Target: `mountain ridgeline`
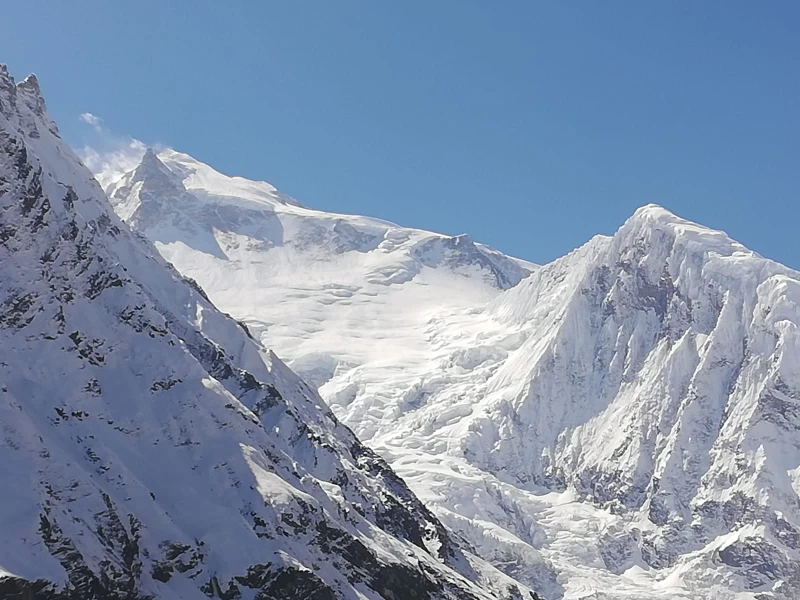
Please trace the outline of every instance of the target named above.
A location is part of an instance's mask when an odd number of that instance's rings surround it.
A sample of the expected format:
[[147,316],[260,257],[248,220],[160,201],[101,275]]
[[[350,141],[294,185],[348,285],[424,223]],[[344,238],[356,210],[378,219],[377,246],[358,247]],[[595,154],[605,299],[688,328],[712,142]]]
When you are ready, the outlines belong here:
[[686,221],[653,204],[641,208],[612,236],[599,236],[551,264],[535,265],[503,255],[464,236],[451,237],[402,227],[374,219],[314,211],[288,199],[268,184],[224,175],[180,152],[147,153],[140,165],[108,189],[111,202],[179,271],[197,280],[216,304],[247,324],[250,331],[318,389],[335,414],[397,471],[440,520],[508,576],[550,598],[648,599],[653,598],[797,598],[800,593],[800,275],[743,247],[723,233]]
[[0,598],[205,598],[277,600],[693,600],[794,600],[800,588],[800,274],[751,251],[724,235],[649,204],[636,211],[613,236],[599,236],[545,266],[507,256],[464,235],[441,235],[362,216],[326,213],[303,206],[269,184],[226,175],[172,148],[145,152],[139,164],[102,189],[58,135],[33,76],[17,84],[3,68],[0,72],[0,382],[0,476],[6,488],[0,500]]
[[0,597],[74,600],[200,598],[283,600],[532,598],[535,594],[476,557],[417,498],[384,460],[364,445],[329,410],[316,392],[252,337],[245,326],[217,310],[198,287],[161,258],[150,243],[119,220],[96,181],[60,137],[46,110],[35,76],[16,84],[3,65],[0,69],[0,293],[0,481]]

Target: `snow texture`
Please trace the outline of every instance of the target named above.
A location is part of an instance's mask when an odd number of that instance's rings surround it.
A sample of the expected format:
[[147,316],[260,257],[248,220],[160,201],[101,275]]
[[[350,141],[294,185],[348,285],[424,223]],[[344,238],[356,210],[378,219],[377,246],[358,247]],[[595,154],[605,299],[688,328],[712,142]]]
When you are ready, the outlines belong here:
[[[64,599],[271,599],[354,600],[531,598],[534,593],[470,553],[415,496],[389,466],[342,425],[312,388],[251,336],[246,327],[215,309],[200,288],[165,262],[145,238],[132,232],[113,212],[98,184],[60,137],[48,115],[34,76],[18,83],[0,66],[0,415],[0,597]],[[213,256],[215,238],[200,228],[193,232],[179,213],[189,196],[177,196],[159,206],[174,215],[175,230]],[[143,160],[164,190],[171,190],[176,178],[151,152]],[[263,205],[239,215],[255,231],[269,231],[276,224],[262,217]],[[256,192],[268,195],[263,184],[252,184]],[[143,223],[157,215],[139,212]]]
[[787,599],[800,597],[800,274],[755,254],[719,232],[688,222],[653,204],[641,208],[611,237],[598,236],[563,258],[541,267],[502,255],[463,236],[448,237],[358,216],[330,214],[302,207],[267,184],[228,177],[178,151],[148,152],[141,165],[108,188],[109,198],[121,216],[146,236],[181,273],[196,280],[215,304],[246,324],[252,334],[316,387],[337,416],[394,468],[444,524],[465,538],[484,559],[547,599],[635,600],[656,598]]

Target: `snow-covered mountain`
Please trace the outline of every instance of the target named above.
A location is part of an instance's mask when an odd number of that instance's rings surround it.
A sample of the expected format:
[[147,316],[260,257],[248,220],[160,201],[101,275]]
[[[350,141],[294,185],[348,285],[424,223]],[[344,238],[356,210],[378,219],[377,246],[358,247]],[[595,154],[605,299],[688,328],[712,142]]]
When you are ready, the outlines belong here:
[[431,314],[444,308],[453,312],[484,305],[499,290],[515,285],[534,268],[528,263],[507,257],[464,236],[449,237],[401,227],[380,220],[356,216],[332,214],[304,208],[265,183],[227,177],[184,154],[167,149],[158,156],[148,150],[139,166],[109,187],[109,198],[120,216],[156,243],[159,251],[185,275],[197,279],[214,296],[212,301],[247,324],[254,336],[281,350],[279,356],[291,356],[294,369],[315,386],[337,385],[334,375],[359,367],[364,377],[382,381],[392,374],[409,376],[406,386],[430,371],[431,356],[424,337]]
[[0,438],[0,598],[96,599],[203,598],[282,600],[351,600],[535,598],[535,594],[468,552],[381,458],[365,446],[327,408],[317,393],[249,335],[246,327],[218,311],[199,288],[165,262],[146,239],[133,233],[113,212],[98,184],[60,137],[48,115],[34,76],[17,84],[0,65]]
[[146,154],[141,165],[107,189],[118,214],[155,242],[158,250],[184,274],[197,280],[217,306],[244,321],[255,336],[315,385],[336,414],[390,463],[439,518],[509,576],[538,590],[546,599],[799,598],[800,590],[800,274],[756,255],[719,232],[695,225],[653,205],[638,210],[613,237],[598,237],[554,263],[537,266],[510,258],[461,236],[452,238],[356,216],[334,215],[302,207],[267,184],[225,176],[184,154],[169,150]]

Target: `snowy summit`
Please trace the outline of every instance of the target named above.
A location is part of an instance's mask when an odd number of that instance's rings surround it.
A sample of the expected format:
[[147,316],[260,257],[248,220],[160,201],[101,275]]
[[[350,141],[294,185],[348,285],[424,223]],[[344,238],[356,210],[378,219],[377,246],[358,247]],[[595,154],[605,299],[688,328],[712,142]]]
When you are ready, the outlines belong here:
[[[0,66],[0,348],[0,420],[2,424],[0,522],[0,597],[61,600],[251,598],[332,600],[337,598],[383,600],[407,597],[448,600],[530,596],[532,592],[478,557],[425,507],[395,472],[332,414],[314,390],[249,335],[245,326],[218,311],[194,282],[183,277],[114,214],[100,186],[60,138],[31,79],[18,85]],[[156,174],[164,190],[172,190],[172,175],[164,168]],[[156,170],[160,161],[148,153],[143,161]]]
[[346,600],[691,600],[793,600],[800,592],[800,274],[758,255],[725,235],[648,204],[635,212],[613,236],[597,236],[562,258],[541,266],[513,258],[464,236],[446,236],[356,215],[333,214],[305,207],[268,184],[225,175],[176,150],[146,151],[140,163],[103,190],[62,140],[48,115],[35,77],[17,84],[2,67],[0,84],[0,360],[1,468],[6,492],[0,500],[0,597]]
[[[502,255],[463,236],[448,237],[355,216],[329,214],[284,202],[271,185],[227,177],[183,154],[166,149],[151,177],[144,163],[108,192],[112,205],[181,272],[197,281],[217,306],[246,323],[252,333],[317,388],[336,414],[389,462],[439,518],[508,575],[550,598],[635,598],[719,598],[794,597],[800,588],[800,499],[800,356],[797,352],[800,297],[800,274],[759,256],[721,233],[685,220],[654,204],[642,207],[611,237],[599,236],[561,259],[539,266]],[[159,193],[161,165],[174,176],[171,194]]]

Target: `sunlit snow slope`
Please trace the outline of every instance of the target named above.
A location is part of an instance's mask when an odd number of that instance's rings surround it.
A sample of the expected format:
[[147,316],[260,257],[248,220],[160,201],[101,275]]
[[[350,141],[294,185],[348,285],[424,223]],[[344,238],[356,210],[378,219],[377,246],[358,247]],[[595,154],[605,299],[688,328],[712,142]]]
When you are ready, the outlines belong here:
[[463,535],[482,555],[511,576],[552,599],[738,598],[800,598],[800,274],[756,255],[719,232],[689,223],[652,204],[637,211],[613,237],[599,237],[549,265],[533,266],[473,243],[467,236],[446,237],[361,217],[328,214],[300,207],[267,184],[227,177],[183,154],[168,150],[145,155],[141,165],[109,188],[109,196],[120,215],[149,238],[181,272],[196,279],[218,307],[245,321],[256,336],[316,385],[333,410],[396,469],[442,521]]
[[162,254],[184,274],[198,280],[217,305],[246,323],[255,336],[291,359],[293,369],[320,389],[330,403],[346,407],[358,395],[369,398],[370,406],[359,410],[359,435],[369,437],[378,431],[394,404],[398,381],[406,389],[429,373],[437,352],[427,333],[431,318],[443,311],[458,313],[483,305],[500,289],[511,287],[527,274],[531,266],[475,243],[467,236],[445,237],[364,217],[330,214],[301,207],[268,184],[226,177],[186,155],[168,150],[157,157],[149,151],[138,168],[111,187],[108,194],[119,215],[154,241]]
[[0,64],[0,568],[0,599],[68,600],[182,600],[207,598],[277,600],[478,600],[534,598],[534,594],[468,552],[383,461],[333,416],[316,392],[249,336],[245,328],[213,307],[200,290],[170,267],[144,238],[135,234],[114,214],[98,184],[63,141],[47,113],[34,76],[17,84]]

